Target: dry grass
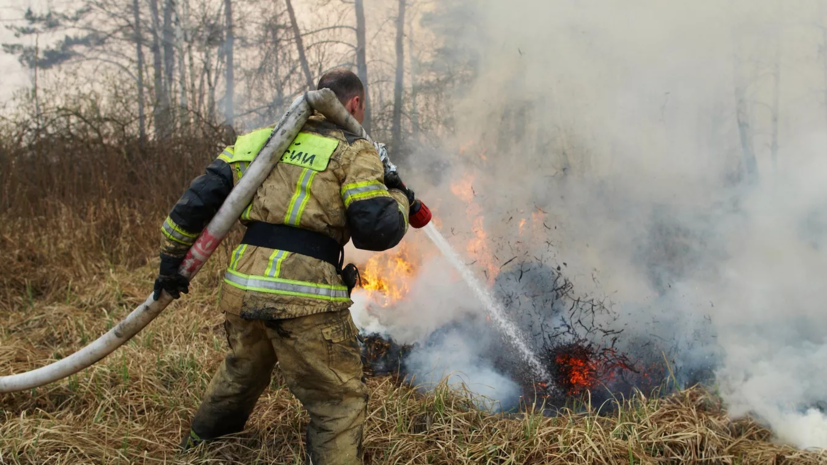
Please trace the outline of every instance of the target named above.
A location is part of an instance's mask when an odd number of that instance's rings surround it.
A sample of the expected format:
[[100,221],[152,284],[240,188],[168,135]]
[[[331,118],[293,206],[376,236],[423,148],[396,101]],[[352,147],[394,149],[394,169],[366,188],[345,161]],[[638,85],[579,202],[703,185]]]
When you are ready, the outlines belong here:
[[[0,374],[20,373],[67,355],[99,336],[147,296],[155,273],[158,226],[180,190],[211,159],[214,143],[204,143],[195,149],[180,141],[140,152],[127,143],[105,143],[103,138],[76,139],[70,131],[45,146],[24,146],[5,136],[0,142],[0,248]],[[93,367],[63,381],[31,391],[0,395],[0,464],[137,463],[304,463],[302,439],[307,417],[277,375],[260,401],[246,431],[233,438],[202,446],[189,455],[178,455],[174,450],[226,348],[221,316],[216,310],[218,282],[230,248],[226,245],[197,278],[188,297],[172,306],[132,341]],[[364,447],[367,464],[463,464],[724,463],[728,464],[827,463],[825,453],[803,452],[772,443],[770,433],[750,419],[731,421],[716,398],[700,390],[690,390],[665,399],[637,398],[626,400],[613,416],[564,412],[552,419],[531,411],[509,416],[487,414],[474,408],[474,399],[443,384],[425,396],[389,378],[369,379],[371,397]]]
[[[0,463],[304,463],[302,439],[307,417],[277,375],[261,400],[246,431],[236,437],[201,447],[188,455],[177,455],[174,449],[226,347],[220,317],[216,309],[218,278],[225,258],[219,257],[198,277],[189,296],[175,304],[131,342],[95,366],[58,384],[0,397]],[[770,442],[770,433],[751,420],[730,420],[717,399],[697,389],[663,399],[631,398],[611,417],[565,412],[551,419],[530,411],[518,416],[489,415],[474,408],[470,397],[443,385],[425,396],[389,378],[370,379],[371,397],[365,447],[367,464],[483,463],[502,464],[637,463],[827,463],[827,455],[800,451]],[[14,289],[5,287],[0,312],[0,368],[3,374],[23,371],[67,355],[99,335],[146,297],[154,275],[154,262],[136,267],[123,264],[99,265],[81,255],[51,264],[47,253],[36,266],[56,272],[60,263],[77,261],[78,268],[57,273],[60,279],[45,282],[38,297],[24,292],[13,296]],[[22,276],[34,270],[21,265],[18,271]]]

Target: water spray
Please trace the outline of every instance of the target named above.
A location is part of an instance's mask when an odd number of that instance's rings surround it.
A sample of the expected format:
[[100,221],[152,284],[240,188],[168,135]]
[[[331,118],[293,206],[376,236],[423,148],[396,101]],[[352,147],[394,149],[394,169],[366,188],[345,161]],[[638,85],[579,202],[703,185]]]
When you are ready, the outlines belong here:
[[525,337],[517,327],[505,317],[505,312],[502,306],[494,297],[487,288],[480,283],[455,250],[434,225],[431,223],[423,228],[427,235],[440,251],[449,261],[471,289],[477,298],[484,306],[491,318],[505,334],[531,368],[536,378],[535,382],[548,382],[551,378],[548,372],[525,342]]

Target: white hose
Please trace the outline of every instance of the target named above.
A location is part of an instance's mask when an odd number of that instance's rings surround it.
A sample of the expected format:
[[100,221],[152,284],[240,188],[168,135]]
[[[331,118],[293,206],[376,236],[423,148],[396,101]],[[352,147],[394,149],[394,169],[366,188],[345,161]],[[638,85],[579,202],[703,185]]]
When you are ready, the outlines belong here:
[[[334,113],[333,121],[342,118],[341,112],[347,113],[341,105],[333,92],[328,89],[306,93],[295,100],[288,111],[281,119],[266,143],[214,217],[191,248],[179,272],[189,278],[193,278],[229,232],[260,186],[300,131],[315,108],[325,115],[329,112]],[[62,379],[92,365],[112,352],[130,339],[162,312],[173,299],[164,291],[157,302],[151,295],[124,319],[102,336],[74,354],[51,364],[25,373],[0,377],[0,392],[4,393],[30,389]]]

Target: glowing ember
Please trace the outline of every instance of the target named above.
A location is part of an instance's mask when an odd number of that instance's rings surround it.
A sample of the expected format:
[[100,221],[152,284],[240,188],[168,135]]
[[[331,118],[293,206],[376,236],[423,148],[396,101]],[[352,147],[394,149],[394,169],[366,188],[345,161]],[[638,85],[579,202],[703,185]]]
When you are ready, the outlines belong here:
[[559,354],[555,360],[557,367],[561,386],[566,390],[569,395],[576,395],[591,389],[596,385],[597,380],[595,363],[587,358],[584,354]]
[[374,255],[366,264],[360,267],[360,272],[362,280],[362,287],[366,292],[371,301],[382,307],[389,307],[407,295],[410,289],[409,285],[416,273],[417,266],[410,258],[412,254],[408,243],[403,242],[400,246],[390,251]]
[[619,372],[635,372],[625,355],[618,353],[615,349],[608,347],[602,347],[583,341],[579,341],[560,345],[547,349],[544,359],[548,364],[555,384],[568,396],[576,396],[602,385],[612,384]]

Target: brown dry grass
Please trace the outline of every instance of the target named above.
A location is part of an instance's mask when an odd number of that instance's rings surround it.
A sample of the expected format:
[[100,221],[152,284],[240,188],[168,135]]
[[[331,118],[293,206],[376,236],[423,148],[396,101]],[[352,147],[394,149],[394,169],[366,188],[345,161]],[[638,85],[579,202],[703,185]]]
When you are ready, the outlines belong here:
[[[65,137],[51,142],[48,151],[0,140],[0,254],[0,375],[25,371],[67,355],[99,336],[147,296],[154,278],[159,223],[187,181],[201,171],[212,155],[212,143],[193,148],[180,143],[138,151],[131,145]],[[171,307],[137,337],[92,368],[60,382],[30,391],[0,395],[0,464],[139,463],[304,463],[302,439],[307,417],[278,376],[261,399],[246,431],[235,437],[200,447],[190,454],[180,456],[174,450],[226,348],[220,316],[216,310],[218,282],[230,248],[226,245],[194,281],[191,294]],[[827,463],[827,454],[801,451],[772,443],[770,433],[750,419],[731,420],[716,398],[696,388],[664,399],[638,397],[624,401],[613,417],[567,411],[552,419],[531,411],[515,416],[489,415],[474,408],[470,396],[442,385],[425,396],[389,378],[369,379],[371,396],[365,442],[367,464],[463,464],[724,463],[728,464]]]
[[[206,268],[193,285],[192,293],[167,311],[127,345],[92,368],[57,384],[0,397],[0,463],[27,464],[56,463],[304,463],[302,439],[307,417],[277,375],[260,401],[246,431],[233,438],[204,446],[187,455],[177,455],[174,449],[226,347],[216,306],[218,282],[226,250]],[[425,396],[388,378],[369,380],[371,395],[365,447],[367,464],[484,463],[496,464],[641,463],[827,463],[827,454],[801,451],[772,443],[770,433],[750,419],[731,421],[717,399],[700,390],[690,390],[661,400],[639,397],[625,401],[612,417],[566,412],[553,419],[529,411],[518,417],[486,414],[474,408],[470,397],[443,385]],[[15,265],[16,279],[27,280],[26,276],[55,276],[42,281],[39,295],[4,285],[0,307],[0,370],[4,374],[24,371],[66,355],[94,339],[146,297],[154,275],[154,259],[144,266],[133,266],[130,261],[97,263],[102,250],[73,252],[69,245],[55,250],[70,255],[51,263],[52,254],[44,254],[35,262]],[[82,235],[96,229],[95,221],[67,217],[57,230]],[[155,230],[131,217],[129,224]],[[30,237],[25,243],[34,248],[39,243]],[[11,279],[4,264],[4,279]],[[70,262],[77,268],[61,269]],[[147,243],[137,249],[153,249]],[[39,240],[55,239],[47,234]]]

